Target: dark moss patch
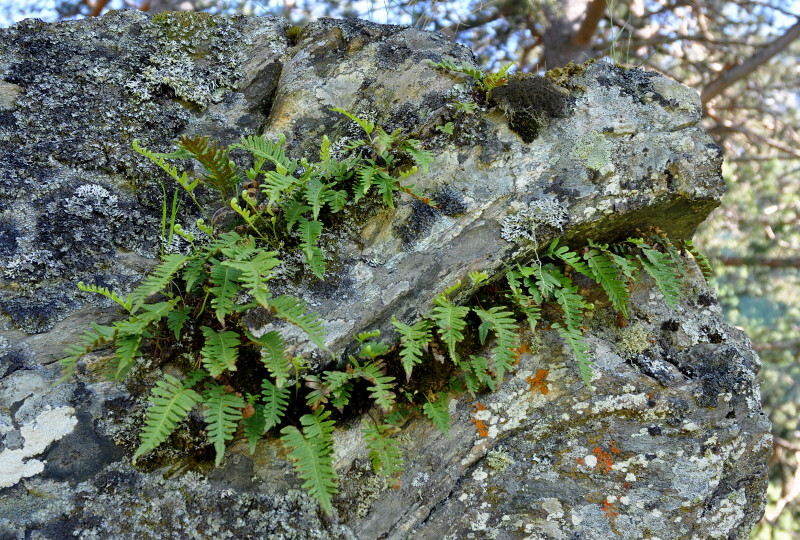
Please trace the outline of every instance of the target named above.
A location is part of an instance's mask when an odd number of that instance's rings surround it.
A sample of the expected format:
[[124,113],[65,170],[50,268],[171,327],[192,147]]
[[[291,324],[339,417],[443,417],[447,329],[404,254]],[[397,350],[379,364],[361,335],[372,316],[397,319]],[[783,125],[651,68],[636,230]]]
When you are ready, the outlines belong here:
[[549,119],[563,117],[566,103],[566,96],[549,78],[527,74],[517,74],[509,77],[506,85],[497,88],[491,93],[492,100],[504,113],[508,119],[510,128],[521,136],[524,142],[529,143],[536,139],[541,128],[545,126]]

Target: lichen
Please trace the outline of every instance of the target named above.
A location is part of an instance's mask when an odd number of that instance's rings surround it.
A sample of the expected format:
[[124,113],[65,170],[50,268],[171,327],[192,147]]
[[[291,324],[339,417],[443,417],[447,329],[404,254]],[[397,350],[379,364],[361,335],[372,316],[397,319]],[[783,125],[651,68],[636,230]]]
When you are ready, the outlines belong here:
[[612,156],[612,145],[605,136],[597,132],[583,135],[576,143],[571,153],[572,157],[583,160],[588,168],[598,172],[602,175],[609,174],[615,170],[613,163],[611,162]]
[[521,240],[525,240],[538,244],[537,235],[545,231],[538,231],[542,227],[549,227],[559,232],[562,232],[567,221],[567,212],[565,208],[554,200],[546,199],[538,199],[512,213],[505,218],[502,223],[501,238],[511,243]]
[[516,462],[501,446],[496,449],[491,451],[487,454],[486,461],[487,465],[493,470],[498,473],[505,471],[510,466]]
[[595,59],[591,59],[582,64],[568,63],[564,68],[555,68],[548,70],[544,75],[556,84],[564,86],[568,84],[572,78],[583,73],[587,66],[595,62]]
[[628,326],[619,330],[620,337],[619,348],[627,352],[634,354],[638,354],[648,349],[651,345],[648,339],[649,334],[641,324],[638,323]]

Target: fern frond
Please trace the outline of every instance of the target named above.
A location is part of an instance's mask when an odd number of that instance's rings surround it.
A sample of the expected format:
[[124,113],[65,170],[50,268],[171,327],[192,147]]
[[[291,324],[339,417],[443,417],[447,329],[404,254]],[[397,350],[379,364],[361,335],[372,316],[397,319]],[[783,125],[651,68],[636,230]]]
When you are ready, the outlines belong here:
[[193,157],[180,151],[173,154],[164,154],[152,152],[140,146],[138,140],[134,139],[132,146],[135,151],[150,160],[161,168],[168,174],[187,191],[197,205],[200,206],[192,193],[199,183],[199,179],[195,179],[193,182],[189,183],[187,179],[187,172],[178,173],[177,167],[173,167],[166,163],[165,159],[176,158]]
[[262,190],[268,197],[267,208],[270,213],[274,204],[281,200],[282,197],[291,193],[293,189],[299,186],[299,179],[276,171],[269,171],[265,173],[264,180],[262,184]]
[[378,169],[373,177],[373,183],[382,195],[383,200],[387,207],[394,209],[393,198],[393,193],[399,190],[398,180],[384,171]]
[[179,380],[168,374],[164,374],[164,379],[157,381],[149,400],[151,404],[146,416],[145,425],[140,434],[141,442],[132,459],[134,466],[138,457],[154,449],[164,442],[177,427],[178,423],[187,417],[189,411],[203,399],[197,392],[181,384]]
[[328,393],[331,399],[331,404],[341,412],[349,402],[353,385],[352,379],[357,376],[354,372],[332,371],[326,371],[324,375],[327,386]]
[[312,271],[319,279],[323,279],[326,264],[324,252],[318,246],[318,241],[324,225],[321,222],[300,217],[298,226],[301,240],[300,246]]
[[226,202],[229,198],[229,190],[235,190],[241,179],[238,166],[228,158],[229,149],[220,147],[218,142],[214,141],[210,144],[207,136],[199,136],[191,137],[182,135],[179,146],[192,154],[195,159],[201,163],[207,173],[204,177],[205,183],[217,190]]
[[235,297],[241,290],[237,282],[240,279],[241,273],[238,269],[223,264],[215,258],[210,260],[212,264],[209,280],[213,286],[208,289],[212,295],[211,304],[215,309],[216,318],[221,324],[225,324],[225,318],[234,311]]
[[136,312],[144,303],[147,297],[158,292],[164,291],[175,275],[189,258],[186,256],[178,254],[169,254],[164,259],[141,283],[131,294],[131,298],[133,302],[131,312]]
[[203,404],[206,408],[203,414],[207,424],[207,432],[209,440],[213,443],[216,453],[215,466],[219,466],[224,456],[225,447],[228,440],[232,440],[241,418],[241,411],[244,407],[244,401],[241,396],[226,392],[226,386],[215,384],[205,392]]
[[186,321],[189,320],[191,309],[187,306],[182,308],[171,310],[167,316],[167,323],[168,329],[174,333],[175,339],[176,341],[180,341],[180,334]]
[[63,373],[62,377],[54,384],[59,384],[67,380],[73,375],[79,360],[85,355],[91,352],[101,346],[115,340],[119,330],[113,326],[105,326],[92,323],[94,331],[86,330],[81,336],[82,344],[72,344],[64,349],[67,356],[59,360]]
[[276,258],[277,252],[271,251],[267,252],[258,250],[254,257],[249,260],[225,260],[221,264],[238,270],[240,273],[238,280],[250,294],[252,294],[255,301],[262,307],[267,308],[269,300],[271,296],[266,282],[272,277],[271,270],[282,263]]
[[449,439],[449,431],[451,426],[451,422],[449,410],[449,401],[446,392],[439,392],[434,402],[426,397],[426,402],[423,406],[423,411],[426,416],[431,419],[435,426]]
[[116,366],[114,369],[114,380],[120,380],[126,376],[135,363],[136,356],[139,356],[142,339],[142,334],[135,334],[131,335],[119,335],[116,341],[117,350],[112,361]]
[[589,346],[579,328],[575,327],[565,327],[558,323],[553,323],[552,326],[565,341],[575,356],[578,363],[580,375],[587,386],[591,389],[592,368],[593,364],[589,351]]
[[123,299],[118,296],[116,292],[105,287],[100,287],[96,285],[86,285],[82,282],[78,281],[77,286],[81,291],[88,292],[97,293],[110,299],[131,313],[132,307],[132,301],[130,293]]
[[291,450],[288,457],[292,460],[299,477],[305,481],[303,487],[308,490],[309,494],[318,500],[325,513],[330,515],[332,511],[332,496],[339,491],[336,485],[337,475],[333,468],[332,439],[332,420],[329,431],[325,425],[325,419],[331,413],[320,409],[312,415],[308,414],[302,416],[300,420],[304,427],[302,434],[295,426],[286,426],[281,431],[282,435],[281,439]]
[[283,170],[283,174],[287,173],[292,174],[296,168],[297,162],[289,159],[286,155],[283,146],[286,140],[284,135],[280,134],[277,141],[268,140],[265,136],[252,136],[242,137],[241,143],[231,144],[230,149],[238,148],[247,150],[252,153],[256,157],[270,161],[279,171]]
[[407,378],[407,382],[410,380],[414,364],[422,363],[422,352],[427,349],[431,339],[431,324],[429,320],[425,319],[420,320],[412,326],[406,325],[392,316],[392,323],[396,329],[400,334],[401,351],[400,356]]
[[203,364],[212,377],[217,377],[225,371],[237,371],[236,364],[238,356],[238,349],[240,341],[238,332],[228,331],[217,332],[208,326],[201,327],[206,342],[200,352]]
[[594,277],[592,273],[583,261],[578,253],[569,250],[568,246],[557,247],[560,239],[556,238],[552,242],[549,247],[547,254],[548,257],[560,259],[577,271],[586,276],[593,279]]
[[435,307],[431,313],[431,316],[436,323],[440,337],[447,344],[450,357],[456,366],[461,362],[455,349],[456,344],[464,339],[463,331],[466,326],[466,322],[465,318],[470,311],[469,307],[457,306],[444,294],[440,294],[434,299]]
[[486,310],[478,308],[473,310],[480,318],[482,322],[478,329],[481,343],[485,342],[489,329],[495,333],[497,344],[492,350],[496,382],[498,386],[502,383],[506,371],[510,369],[512,364],[516,361],[514,349],[518,347],[517,323],[512,314],[503,307],[496,306]]
[[373,469],[376,474],[381,474],[387,477],[395,477],[400,475],[403,471],[403,455],[398,441],[383,434],[394,429],[394,426],[387,424],[373,426],[365,420],[363,420],[362,429],[362,434],[369,452],[369,458],[373,466]]
[[324,342],[325,338],[325,330],[317,312],[307,312],[305,302],[289,295],[282,295],[269,301],[270,310],[275,314],[275,316],[299,327],[306,333],[319,348],[327,350]]
[[313,175],[303,190],[303,194],[307,203],[311,206],[313,220],[317,220],[320,212],[322,208],[328,200],[330,190],[328,185],[320,180],[318,176]]
[[644,257],[638,256],[643,268],[653,279],[655,283],[664,296],[666,304],[676,311],[680,303],[680,285],[670,255],[666,253],[662,253],[645,245],[640,245],[641,250]]
[[532,333],[535,333],[538,322],[541,318],[541,309],[540,305],[542,300],[540,291],[534,287],[533,291],[537,296],[528,296],[522,292],[522,286],[520,280],[522,276],[521,272],[514,271],[507,267],[506,275],[509,286],[511,290],[511,294],[506,296],[513,301],[516,307],[524,313],[529,324]]
[[356,174],[355,194],[354,203],[358,203],[360,199],[366,195],[373,184],[373,179],[379,170],[372,159],[366,161],[366,165],[360,165]]
[[620,312],[626,319],[628,316],[627,310],[630,297],[628,289],[624,281],[620,279],[620,269],[607,254],[595,248],[591,248],[584,255],[592,274],[592,278],[602,287],[615,309]]
[[708,285],[713,277],[714,272],[709,260],[706,256],[695,247],[692,241],[688,240],[684,240],[683,244],[686,250],[692,255],[701,271],[707,285]]
[[412,158],[418,167],[422,169],[423,173],[427,174],[430,164],[434,161],[435,157],[433,153],[422,148],[420,141],[413,139],[405,139],[400,148],[403,151],[407,152]]
[[329,110],[342,114],[346,116],[359,125],[365,131],[367,135],[371,135],[375,128],[375,124],[370,121],[364,120],[345,110],[341,108],[332,108]]
[[266,431],[265,427],[266,423],[264,413],[266,407],[262,404],[257,402],[260,395],[258,394],[255,395],[247,394],[247,404],[252,407],[252,414],[243,418],[243,430],[248,442],[249,449],[251,455],[255,452],[258,441]]
[[495,381],[488,372],[488,362],[486,358],[482,356],[471,355],[469,362],[462,363],[467,390],[474,398],[484,384],[490,387],[494,391],[496,387]]
[[290,394],[289,390],[280,388],[267,379],[262,379],[262,399],[264,403],[263,415],[264,419],[264,426],[262,434],[279,424],[286,411]]
[[368,387],[370,396],[381,410],[388,414],[392,409],[395,403],[395,395],[392,389],[395,388],[394,377],[385,375],[385,367],[382,361],[376,362],[369,362],[362,366],[354,362],[355,366],[354,371],[357,375],[363,378],[373,385]]
[[270,331],[257,338],[245,330],[246,337],[261,347],[261,360],[270,373],[275,379],[278,388],[284,388],[290,375],[291,364],[290,359],[286,353],[285,348],[285,341],[279,332],[275,331]]

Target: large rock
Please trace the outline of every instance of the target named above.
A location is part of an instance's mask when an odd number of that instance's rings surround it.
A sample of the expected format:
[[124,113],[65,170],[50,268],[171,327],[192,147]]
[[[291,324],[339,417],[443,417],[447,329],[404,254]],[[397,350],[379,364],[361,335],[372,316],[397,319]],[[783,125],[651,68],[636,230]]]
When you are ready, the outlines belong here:
[[[227,145],[245,134],[285,135],[291,155],[314,157],[323,133],[335,140],[358,134],[350,121],[329,109],[338,106],[418,138],[438,157],[416,185],[440,203],[439,210],[402,197],[391,211],[377,204],[353,209],[347,221],[322,238],[331,266],[325,281],[285,279],[274,286],[305,298],[327,323],[329,351],[339,355],[350,348],[354,332],[377,328],[391,335],[390,316],[412,322],[444,288],[478,270],[499,278],[506,264],[527,261],[556,235],[573,246],[622,238],[655,224],[677,239],[689,237],[722,197],[721,154],[700,125],[701,104],[695,92],[657,74],[599,63],[551,74],[551,83],[521,78],[495,96],[501,106],[458,121],[453,136],[434,129],[451,118],[448,103],[472,100],[467,78],[432,69],[426,60],[472,61],[470,52],[433,33],[355,21],[319,20],[289,40],[285,19],[166,14],[151,18],[137,11],[122,11],[98,19],[52,24],[27,21],[0,32],[0,249],[4,270],[0,299],[4,328],[0,348],[0,435],[0,528],[11,537],[246,537],[463,538],[745,537],[763,510],[771,440],[758,395],[759,359],[742,333],[726,325],[714,296],[697,271],[686,279],[682,306],[673,312],[648,282],[634,290],[631,323],[620,329],[610,309],[599,309],[585,322],[596,365],[592,393],[580,379],[574,359],[553,331],[525,337],[532,344],[499,390],[470,403],[461,394],[449,396],[454,424],[448,440],[426,421],[410,422],[399,435],[407,462],[400,489],[388,491],[369,470],[357,422],[336,432],[340,491],[333,520],[325,519],[299,487],[279,442],[266,439],[251,457],[243,440],[233,443],[221,469],[177,455],[168,467],[147,472],[128,465],[152,376],[115,384],[99,381],[89,358],[79,379],[51,388],[58,375],[52,364],[90,321],[109,321],[114,310],[74,288],[78,280],[128,290],[156,261],[161,214],[163,173],[131,151],[132,139],[161,152],[182,134],[207,134]],[[297,337],[313,368],[330,360]],[[187,432],[187,449],[200,434]]]

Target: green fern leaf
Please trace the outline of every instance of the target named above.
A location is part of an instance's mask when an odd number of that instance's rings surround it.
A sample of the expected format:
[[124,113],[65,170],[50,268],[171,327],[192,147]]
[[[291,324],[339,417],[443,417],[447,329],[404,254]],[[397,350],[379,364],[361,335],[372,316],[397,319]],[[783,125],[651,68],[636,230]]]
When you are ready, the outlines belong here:
[[260,395],[255,395],[247,394],[247,402],[253,409],[252,415],[243,419],[243,430],[248,442],[250,453],[253,454],[257,448],[257,443],[265,432],[266,421],[264,416],[265,406],[257,401]]
[[238,356],[238,347],[240,343],[239,333],[231,331],[226,331],[218,332],[207,326],[201,327],[206,342],[201,350],[202,363],[212,377],[217,377],[225,371],[236,371],[236,363]]
[[278,388],[284,388],[290,375],[291,361],[285,350],[285,341],[279,332],[275,331],[268,332],[257,338],[245,330],[246,337],[261,347],[261,360],[275,380]]
[[701,271],[707,285],[709,284],[711,279],[713,278],[714,272],[709,260],[704,254],[697,249],[691,241],[685,240],[683,243],[686,250],[692,255]]
[[582,274],[590,278],[594,279],[593,274],[582,260],[579,254],[569,250],[568,246],[557,247],[558,245],[559,239],[555,238],[550,245],[547,253],[548,257],[560,259]]
[[252,136],[242,137],[241,143],[231,144],[230,149],[238,148],[247,150],[257,157],[269,161],[279,169],[285,172],[293,173],[297,166],[297,162],[289,159],[286,155],[283,146],[286,140],[284,135],[280,133],[278,141],[273,141],[269,140],[264,136]]
[[367,135],[371,134],[375,128],[375,123],[365,120],[364,120],[345,110],[340,108],[331,108],[332,111],[337,112],[346,116],[359,125],[365,131]]
[[91,292],[103,295],[115,302],[129,312],[132,310],[132,301],[130,293],[123,299],[118,296],[116,292],[105,287],[100,287],[96,285],[86,285],[82,282],[78,281],[77,287],[84,292]]
[[184,289],[187,292],[192,292],[197,285],[201,285],[205,283],[209,276],[208,272],[206,270],[207,257],[203,257],[195,255],[186,264],[183,271]]
[[429,165],[434,161],[434,154],[431,152],[422,148],[420,141],[412,139],[406,139],[401,146],[401,149],[411,155],[416,164],[423,170],[423,173],[428,174]]
[[313,220],[317,220],[320,212],[325,203],[327,202],[330,191],[328,185],[324,183],[316,176],[312,176],[308,183],[306,185],[304,191],[306,202],[311,205]]
[[431,314],[431,316],[437,325],[439,334],[442,340],[447,344],[450,357],[454,364],[457,365],[461,362],[455,348],[456,344],[464,339],[463,331],[466,326],[466,322],[465,318],[470,311],[469,307],[455,306],[445,294],[439,294],[435,299],[435,307]]
[[374,426],[363,419],[362,434],[369,452],[369,458],[372,464],[375,473],[384,475],[386,477],[398,477],[403,471],[403,455],[398,441],[383,434],[395,428],[387,423],[379,426]]
[[373,177],[373,182],[374,184],[382,195],[384,203],[390,208],[394,209],[393,198],[393,193],[399,190],[398,180],[382,170],[378,170]]
[[492,351],[497,386],[502,383],[505,373],[516,360],[515,350],[518,346],[518,338],[517,334],[518,326],[513,314],[502,307],[496,306],[487,310],[481,309],[474,309],[475,313],[480,317],[482,322],[479,328],[479,336],[483,344],[490,329],[494,332],[497,342]]
[[297,326],[307,333],[314,343],[321,349],[328,350],[324,343],[325,337],[325,331],[323,325],[316,312],[307,312],[305,302],[289,295],[281,295],[280,297],[270,300],[269,304],[272,311],[277,317]]
[[676,311],[680,303],[680,285],[669,254],[662,253],[645,245],[640,245],[644,257],[640,256],[638,257],[644,269],[653,279],[655,283],[664,296],[666,304]]
[[580,375],[587,386],[592,390],[591,379],[593,374],[592,369],[593,363],[589,351],[589,346],[579,328],[573,327],[566,328],[558,323],[553,323],[552,326],[565,341],[575,356],[579,366]]
[[168,329],[174,333],[175,339],[176,341],[180,341],[180,334],[186,321],[190,318],[191,309],[187,306],[182,308],[171,310],[167,316],[167,323]]
[[299,228],[301,241],[300,246],[312,271],[319,279],[323,279],[326,264],[324,252],[318,247],[318,243],[323,227],[321,222],[300,217],[298,226]]
[[212,264],[211,272],[209,278],[212,285],[208,290],[212,295],[211,304],[215,309],[216,318],[221,324],[225,324],[225,318],[234,311],[235,297],[241,290],[237,282],[240,279],[241,273],[238,269],[223,264],[215,258],[210,260]]
[[130,312],[136,312],[144,303],[147,297],[158,292],[165,290],[170,282],[183,265],[189,258],[179,254],[170,254],[165,257],[163,261],[152,271],[132,293],[133,306]]
[[119,329],[113,326],[105,326],[92,323],[93,331],[86,330],[81,336],[82,344],[73,344],[65,348],[64,352],[68,355],[59,360],[63,373],[62,377],[54,384],[59,384],[66,381],[73,375],[79,360],[85,355],[91,352],[95,349],[116,339]]
[[291,232],[294,226],[303,214],[311,210],[311,207],[310,207],[292,199],[288,199],[283,206],[287,231]]
[[263,415],[264,417],[264,426],[262,434],[279,424],[286,411],[290,394],[289,390],[280,388],[267,379],[262,379],[262,399],[264,403]]
[[132,459],[134,466],[138,457],[158,447],[177,428],[177,424],[185,418],[194,405],[202,401],[202,397],[193,390],[182,385],[180,381],[169,374],[165,374],[164,379],[157,381],[150,398],[151,405],[148,410],[145,425],[140,434],[141,442]]
[[268,196],[268,201],[266,205],[267,209],[271,212],[273,205],[282,199],[286,195],[290,194],[295,188],[299,187],[300,183],[299,179],[292,176],[275,171],[269,171],[265,173],[261,187],[263,192]]
[[229,190],[235,191],[241,180],[238,166],[228,158],[229,148],[221,148],[217,141],[210,142],[207,136],[193,136],[183,135],[178,146],[191,153],[196,160],[200,162],[206,172],[204,179],[205,183],[218,191],[225,202],[230,199]]
[[266,283],[272,276],[271,270],[282,263],[276,258],[277,252],[272,251],[266,252],[259,250],[251,260],[225,260],[221,264],[237,270],[242,274],[238,277],[239,284],[240,282],[248,292],[253,295],[254,300],[261,306],[267,308],[270,297],[269,289]]
[[308,414],[302,416],[300,420],[304,427],[302,434],[295,426],[286,426],[281,431],[282,435],[281,439],[291,450],[288,457],[292,460],[299,477],[305,481],[303,487],[308,490],[309,494],[318,500],[322,508],[329,516],[332,512],[332,496],[338,492],[336,484],[337,475],[333,468],[332,439],[332,420],[330,430],[324,427],[324,421],[331,412],[320,409],[312,415]]
[[391,376],[386,376],[384,372],[385,366],[382,361],[368,362],[363,367],[354,362],[355,366],[354,372],[372,384],[368,389],[370,396],[381,410],[388,414],[392,409],[395,403],[395,394],[391,391],[395,386],[394,384],[395,378]]
[[426,402],[423,406],[423,411],[426,416],[431,419],[436,427],[449,438],[449,432],[451,425],[451,421],[449,411],[449,400],[445,392],[439,392],[435,401],[430,401],[426,396]]
[[327,387],[327,391],[331,399],[331,404],[341,412],[349,402],[353,385],[352,379],[358,376],[354,373],[350,373],[341,371],[325,371],[325,380]]
[[625,282],[620,279],[620,269],[608,255],[593,247],[583,255],[591,271],[592,277],[603,289],[606,293],[614,308],[621,313],[626,318],[628,317],[627,308],[630,297],[628,289]]
[[426,319],[422,319],[412,326],[407,325],[399,321],[393,316],[392,323],[400,334],[401,349],[400,356],[407,378],[407,382],[410,381],[413,367],[416,364],[422,363],[422,356],[423,350],[427,350],[431,337],[431,325],[430,321]]
[[215,466],[219,466],[224,456],[225,447],[228,440],[232,440],[241,418],[241,411],[244,407],[244,401],[241,396],[226,392],[226,386],[215,384],[205,392],[203,404],[206,408],[204,412],[209,440],[213,443],[216,453]]
[[356,185],[354,203],[358,203],[361,198],[367,195],[368,192],[373,183],[373,179],[378,171],[378,169],[373,160],[367,160],[368,165],[361,165],[358,169],[356,176],[357,180]]
[[126,376],[135,363],[136,356],[139,356],[141,342],[143,336],[140,334],[118,336],[116,341],[117,349],[113,361],[116,365],[114,376],[114,380],[120,380]]
[[468,391],[474,398],[484,384],[494,391],[496,387],[495,381],[488,372],[488,362],[486,358],[482,356],[471,355],[469,362],[461,363],[464,370],[464,376]]
[[541,294],[536,287],[532,291],[536,293],[536,296],[528,296],[522,292],[520,279],[522,276],[521,272],[513,271],[507,267],[506,278],[512,293],[506,296],[513,301],[516,307],[524,313],[529,324],[532,333],[535,333],[538,322],[541,318]]

